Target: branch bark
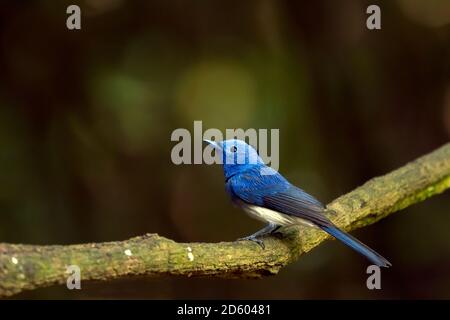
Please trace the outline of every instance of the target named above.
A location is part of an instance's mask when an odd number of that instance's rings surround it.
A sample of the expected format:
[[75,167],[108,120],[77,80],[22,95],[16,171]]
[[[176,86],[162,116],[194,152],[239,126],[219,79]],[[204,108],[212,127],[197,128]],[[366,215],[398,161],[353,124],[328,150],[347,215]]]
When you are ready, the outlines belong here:
[[[0,243],[0,296],[9,296],[23,291],[66,282],[68,275],[66,271],[68,265],[76,265],[80,267],[82,280],[108,280],[130,276],[209,276],[231,278],[243,277],[254,278],[276,274],[284,266],[298,259],[300,255],[309,251],[329,237],[324,232],[300,227],[292,226],[283,229],[281,238],[269,237],[265,240],[266,249],[261,249],[257,244],[247,241],[211,243],[178,243],[155,234],[149,234],[124,241],[101,243],[92,243],[62,246],[58,245],[44,246]],[[372,224],[388,215],[450,188],[450,142],[440,148],[386,175],[372,179],[363,185],[331,202],[327,207],[327,213],[330,219],[341,228],[349,231]]]

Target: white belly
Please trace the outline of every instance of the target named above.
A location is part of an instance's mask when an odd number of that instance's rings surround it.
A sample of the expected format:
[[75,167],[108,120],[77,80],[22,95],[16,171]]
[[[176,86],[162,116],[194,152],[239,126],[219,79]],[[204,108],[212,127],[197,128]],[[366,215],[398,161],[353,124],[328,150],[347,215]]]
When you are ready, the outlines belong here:
[[265,208],[257,206],[248,205],[243,208],[248,214],[255,218],[264,222],[268,222],[282,226],[296,224],[300,224],[312,227],[317,227],[310,222],[300,218],[289,216],[285,214]]

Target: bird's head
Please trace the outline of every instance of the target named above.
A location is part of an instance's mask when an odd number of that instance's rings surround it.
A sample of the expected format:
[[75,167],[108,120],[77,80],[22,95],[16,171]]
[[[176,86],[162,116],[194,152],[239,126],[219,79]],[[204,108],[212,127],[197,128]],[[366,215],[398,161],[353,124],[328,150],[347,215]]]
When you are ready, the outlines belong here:
[[236,139],[232,139],[228,140],[220,141],[221,142],[216,141],[204,140],[205,141],[214,147],[214,148],[221,156],[224,172],[225,178],[228,178],[237,173],[242,172],[254,166],[259,166],[264,165],[263,160],[259,156],[256,150],[252,146],[248,144],[244,141]]

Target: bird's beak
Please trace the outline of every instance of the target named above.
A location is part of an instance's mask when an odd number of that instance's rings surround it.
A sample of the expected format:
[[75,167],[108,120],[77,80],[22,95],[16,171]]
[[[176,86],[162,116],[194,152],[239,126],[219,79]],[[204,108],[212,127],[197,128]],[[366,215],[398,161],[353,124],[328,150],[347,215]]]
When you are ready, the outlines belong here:
[[213,141],[205,139],[202,140],[208,143],[214,147],[215,148],[221,150],[222,148],[220,143]]

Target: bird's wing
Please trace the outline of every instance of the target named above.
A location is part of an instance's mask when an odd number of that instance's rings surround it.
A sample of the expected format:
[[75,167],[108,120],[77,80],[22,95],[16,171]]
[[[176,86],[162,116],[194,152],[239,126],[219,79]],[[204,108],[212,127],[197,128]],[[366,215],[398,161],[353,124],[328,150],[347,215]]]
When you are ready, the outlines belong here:
[[226,187],[234,198],[236,197],[245,202],[254,205],[260,206],[289,215],[310,221],[319,226],[326,226],[332,223],[323,215],[324,207],[318,200],[301,189],[292,185],[282,176],[278,173],[271,175],[261,175],[260,170],[250,170],[249,172],[243,173],[235,176]]
[[280,212],[288,215],[297,217],[311,222],[319,226],[329,226],[332,224],[324,214],[324,206],[316,199],[302,190],[292,185],[287,190],[268,195],[263,197],[263,206],[272,210]]
[[246,203],[259,206],[263,206],[263,197],[270,194],[286,190],[289,184],[280,174],[276,173],[272,175],[262,175],[260,168],[255,168],[250,169],[243,173],[241,173],[231,177],[226,184],[226,188],[232,197],[233,198],[238,198]]

